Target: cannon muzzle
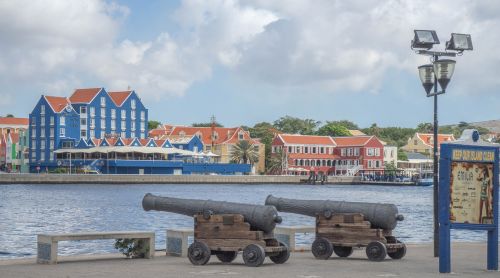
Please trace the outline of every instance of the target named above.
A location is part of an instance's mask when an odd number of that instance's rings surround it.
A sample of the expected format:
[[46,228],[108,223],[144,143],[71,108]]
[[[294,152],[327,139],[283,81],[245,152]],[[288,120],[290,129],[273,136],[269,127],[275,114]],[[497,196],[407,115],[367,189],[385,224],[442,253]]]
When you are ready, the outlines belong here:
[[281,223],[282,219],[279,215],[275,207],[264,205],[257,205],[237,203],[221,201],[186,199],[156,196],[148,192],[144,197],[142,203],[143,209],[147,211],[151,210],[166,211],[186,215],[191,217],[197,214],[240,214],[244,216],[245,221],[251,225],[252,229],[261,230],[267,233],[273,231],[277,223]]
[[280,198],[269,195],[266,199],[265,204],[274,206],[279,212],[287,212],[315,217],[318,214],[322,214],[328,217],[336,213],[362,213],[369,222],[375,227],[383,229],[391,230],[395,228],[397,224],[397,221],[401,221],[404,219],[403,215],[399,214],[397,207],[393,204],[354,202],[324,200],[304,200]]

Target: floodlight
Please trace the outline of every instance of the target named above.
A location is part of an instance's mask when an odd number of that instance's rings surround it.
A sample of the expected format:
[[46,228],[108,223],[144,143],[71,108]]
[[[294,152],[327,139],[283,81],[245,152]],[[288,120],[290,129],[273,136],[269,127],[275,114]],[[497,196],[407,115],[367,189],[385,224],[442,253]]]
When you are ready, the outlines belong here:
[[469,34],[463,34],[453,33],[452,32],[450,41],[446,42],[446,50],[464,51],[465,50],[473,50],[472,40],[471,39],[471,35]]
[[454,72],[456,61],[447,59],[442,59],[444,60],[439,60],[434,62],[434,72],[439,83],[439,84],[443,90],[445,90]]
[[427,94],[429,94],[434,85],[434,66],[431,64],[426,64],[428,65],[423,65],[418,67],[419,73],[420,78],[423,86]]
[[414,40],[412,40],[412,48],[421,48],[428,49],[432,48],[434,44],[438,44],[440,43],[436,33],[434,30],[414,30],[415,36],[414,35]]

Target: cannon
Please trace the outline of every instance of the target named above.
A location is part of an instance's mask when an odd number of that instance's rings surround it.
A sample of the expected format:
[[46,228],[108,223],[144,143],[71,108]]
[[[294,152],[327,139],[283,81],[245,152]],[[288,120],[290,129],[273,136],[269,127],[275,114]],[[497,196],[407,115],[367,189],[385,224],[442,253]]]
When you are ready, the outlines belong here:
[[278,214],[276,208],[272,206],[247,204],[219,201],[175,198],[169,197],[162,197],[147,193],[144,197],[142,203],[143,209],[147,211],[152,210],[171,212],[194,217],[194,242],[188,247],[188,257],[193,265],[203,265],[207,263],[213,254],[223,263],[230,263],[235,259],[239,251],[242,251],[243,259],[247,266],[260,266],[267,255],[276,264],[286,263],[290,255],[288,247],[276,239],[273,232],[277,223],[281,223],[282,219]]
[[321,200],[303,200],[280,198],[269,195],[266,199],[265,204],[274,206],[278,211],[299,214],[316,217],[316,238],[311,249],[314,256],[319,259],[328,259],[334,253],[340,257],[347,257],[351,255],[354,247],[366,247],[366,256],[373,261],[383,261],[387,255],[394,259],[402,259],[406,253],[406,245],[395,238],[392,233],[398,222],[404,219],[403,215],[399,214],[397,207],[393,204],[370,203]]

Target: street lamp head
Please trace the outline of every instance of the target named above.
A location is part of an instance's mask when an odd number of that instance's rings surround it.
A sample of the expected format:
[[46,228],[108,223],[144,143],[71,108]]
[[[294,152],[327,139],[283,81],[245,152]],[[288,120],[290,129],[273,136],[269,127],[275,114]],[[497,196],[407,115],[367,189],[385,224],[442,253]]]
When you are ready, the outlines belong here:
[[464,34],[452,33],[451,35],[451,39],[447,42],[446,43],[446,50],[452,50],[462,52],[465,50],[473,50],[472,40],[471,39],[471,35],[469,34]]
[[418,67],[419,73],[420,78],[423,86],[427,94],[429,94],[432,89],[434,85],[434,66],[431,64],[426,64],[428,65],[423,65]]
[[434,44],[438,44],[440,43],[437,35],[435,31],[433,30],[414,30],[415,35],[413,40],[412,41],[412,49],[415,48],[419,48],[428,49],[432,48]]
[[456,61],[448,59],[442,59],[444,60],[439,60],[434,62],[434,72],[439,83],[443,91],[447,89],[446,88],[454,72]]

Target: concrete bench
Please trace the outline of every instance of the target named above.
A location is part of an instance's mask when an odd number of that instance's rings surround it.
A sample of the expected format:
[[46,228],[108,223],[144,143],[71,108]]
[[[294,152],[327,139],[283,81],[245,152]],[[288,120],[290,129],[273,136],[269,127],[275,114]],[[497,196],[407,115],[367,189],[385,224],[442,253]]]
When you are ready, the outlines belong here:
[[188,236],[194,236],[193,228],[178,228],[176,229],[166,229],[166,254],[176,256],[187,257],[188,245]]
[[274,232],[277,239],[282,242],[286,244],[289,248],[291,252],[310,250],[310,246],[304,247],[300,247],[296,245],[295,236],[298,233],[315,233],[315,226],[277,226]]
[[[176,256],[187,257],[188,245],[188,238],[194,236],[193,228],[175,228],[173,229],[166,229],[166,254]],[[310,246],[297,246],[295,240],[295,233],[315,233],[315,226],[277,226],[274,232],[276,238],[289,246],[291,252],[310,250]]]
[[120,231],[118,232],[95,232],[79,233],[57,234],[39,234],[37,238],[37,263],[46,264],[53,264],[57,263],[57,256],[58,242],[61,241],[88,240],[113,239],[140,239],[145,241],[145,245],[149,247],[149,252],[145,254],[145,258],[153,258],[155,250],[155,236],[154,232],[140,231]]

